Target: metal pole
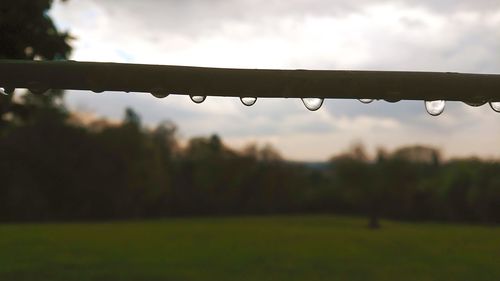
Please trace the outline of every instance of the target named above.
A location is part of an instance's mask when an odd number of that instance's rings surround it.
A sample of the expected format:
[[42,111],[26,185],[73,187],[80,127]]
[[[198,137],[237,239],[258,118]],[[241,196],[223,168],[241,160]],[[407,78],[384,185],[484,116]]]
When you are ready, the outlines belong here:
[[34,61],[0,60],[0,86],[6,88],[61,89],[88,90],[99,92],[104,91],[147,92],[194,95],[245,97],[281,97],[294,98],[313,97],[317,98],[411,100],[448,100],[470,102],[500,101],[500,74],[476,74],[425,72],[320,70],[284,70],[238,69],[136,64],[106,63],[66,61]]

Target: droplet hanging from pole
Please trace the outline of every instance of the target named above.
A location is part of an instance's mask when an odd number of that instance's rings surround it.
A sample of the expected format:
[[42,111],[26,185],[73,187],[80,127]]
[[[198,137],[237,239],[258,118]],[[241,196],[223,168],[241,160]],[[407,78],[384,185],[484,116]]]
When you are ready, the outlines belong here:
[[433,116],[437,116],[441,114],[444,110],[445,106],[445,101],[443,100],[435,100],[433,101],[425,101],[425,107],[428,113]]
[[306,108],[311,111],[315,111],[319,109],[322,106],[324,98],[302,98],[302,101]]

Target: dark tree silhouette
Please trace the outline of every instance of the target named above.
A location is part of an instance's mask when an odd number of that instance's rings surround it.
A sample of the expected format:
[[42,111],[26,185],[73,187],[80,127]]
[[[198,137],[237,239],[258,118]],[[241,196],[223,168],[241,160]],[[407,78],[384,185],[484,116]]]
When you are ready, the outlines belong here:
[[[71,47],[68,43],[72,37],[66,32],[62,32],[58,31],[48,13],[53,1],[51,0],[17,0],[15,1],[0,1],[0,59],[18,59],[31,60],[35,59],[46,60],[67,59],[71,51]],[[52,107],[54,108],[61,104],[62,98],[62,91],[53,92],[49,95],[37,96],[26,96],[22,103],[13,101],[13,95],[0,95],[0,133],[4,129],[8,122],[17,120],[24,121],[35,113],[35,109]],[[5,89],[7,93],[14,89]],[[42,89],[34,89],[35,92]],[[5,116],[12,115],[7,118]]]
[[368,215],[369,219],[368,228],[376,229],[380,227],[379,219],[380,213],[382,191],[378,182],[374,180],[374,176],[373,169],[370,169],[370,164],[364,148],[361,144],[355,144],[349,151],[334,158],[331,161],[335,176],[336,181],[340,186],[345,186],[346,190],[347,200],[351,201],[353,205],[359,205],[357,208],[363,209]]
[[71,37],[67,32],[62,32],[58,31],[52,20],[47,13],[52,4],[53,0],[18,0],[14,1],[1,1],[0,6],[0,43],[0,58],[5,59],[23,59],[32,60],[36,58],[47,60],[62,59],[66,59],[69,55],[71,51],[71,46],[67,43]]

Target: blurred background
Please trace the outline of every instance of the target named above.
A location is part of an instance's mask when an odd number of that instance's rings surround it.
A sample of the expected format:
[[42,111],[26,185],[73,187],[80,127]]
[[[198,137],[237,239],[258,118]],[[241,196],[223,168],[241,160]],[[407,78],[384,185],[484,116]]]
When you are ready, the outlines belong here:
[[[458,102],[447,102],[445,112],[437,118],[426,114],[423,101],[361,103],[356,100],[326,100],[321,109],[311,113],[296,99],[259,99],[254,106],[246,107],[236,98],[209,97],[201,104],[195,104],[187,96],[171,95],[161,100],[145,93],[67,91],[5,90],[0,95],[0,280],[254,280],[367,280],[498,280],[500,253],[500,129],[500,116],[487,105],[474,107]],[[202,0],[174,1],[19,0],[0,3],[0,59],[69,60],[244,68],[450,71],[477,73],[498,73],[500,68],[500,5],[494,1],[440,1],[384,0],[346,1]]]

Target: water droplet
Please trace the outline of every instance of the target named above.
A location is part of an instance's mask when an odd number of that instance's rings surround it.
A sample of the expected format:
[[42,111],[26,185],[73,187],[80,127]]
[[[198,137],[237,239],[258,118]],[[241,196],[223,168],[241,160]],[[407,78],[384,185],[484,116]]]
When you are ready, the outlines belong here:
[[91,91],[95,93],[101,93],[105,91],[101,89],[100,89],[92,89]]
[[444,110],[445,106],[445,101],[443,100],[435,100],[433,101],[425,101],[425,107],[428,113],[433,116],[437,116],[441,114]]
[[392,103],[396,103],[402,100],[400,99],[385,99],[386,102]]
[[489,103],[491,108],[496,112],[499,112],[500,114],[500,102],[491,102]]
[[40,82],[35,81],[31,81],[33,82],[30,82],[27,88],[33,94],[40,95],[48,91],[49,87]]
[[257,98],[255,97],[241,97],[240,99],[243,104],[247,106],[251,106],[255,104],[257,100]]
[[153,91],[155,92],[151,92],[151,96],[152,95],[157,98],[164,98],[168,96],[170,94],[165,92],[159,91]]
[[463,102],[472,107],[478,107],[483,105],[487,102]]
[[48,89],[46,88],[29,88],[29,90],[32,94],[41,95],[45,93]]
[[196,103],[198,103],[198,104],[203,102],[206,98],[206,96],[202,96],[190,95],[191,100]]
[[373,102],[373,99],[359,99],[360,102],[365,104],[369,104],[369,103]]
[[322,98],[302,98],[302,101],[306,108],[311,111],[315,111],[319,109],[322,105],[324,99]]

